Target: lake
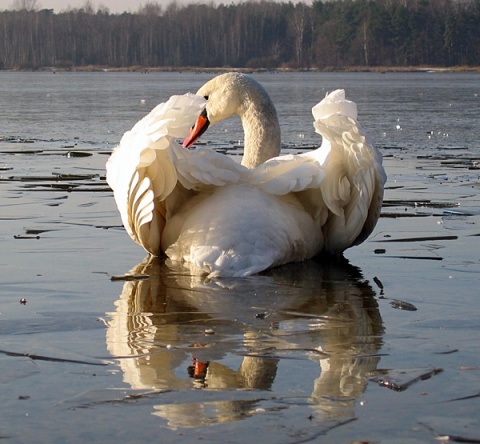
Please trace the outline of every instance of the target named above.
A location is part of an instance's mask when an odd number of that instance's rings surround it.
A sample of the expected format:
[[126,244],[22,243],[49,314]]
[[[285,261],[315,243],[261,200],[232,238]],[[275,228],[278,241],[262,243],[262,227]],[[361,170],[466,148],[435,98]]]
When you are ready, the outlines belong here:
[[[156,105],[172,95],[195,91],[214,75],[206,73],[26,73],[0,72],[0,283],[0,439],[11,443],[153,442],[184,443],[196,442],[241,443],[256,440],[267,443],[358,442],[416,443],[449,440],[455,442],[480,442],[480,300],[478,294],[480,275],[480,73],[254,73],[277,104],[285,152],[303,152],[321,143],[312,126],[311,108],[333,89],[344,88],[348,98],[358,103],[359,120],[381,150],[388,177],[382,216],[372,236],[363,244],[346,251],[343,259],[322,258],[281,267],[247,278],[206,281],[192,275],[188,268],[168,261],[152,260],[126,235],[105,177],[105,162],[119,138]],[[243,135],[236,118],[208,130],[201,142],[239,159]],[[135,274],[137,279],[125,280],[124,274]]]

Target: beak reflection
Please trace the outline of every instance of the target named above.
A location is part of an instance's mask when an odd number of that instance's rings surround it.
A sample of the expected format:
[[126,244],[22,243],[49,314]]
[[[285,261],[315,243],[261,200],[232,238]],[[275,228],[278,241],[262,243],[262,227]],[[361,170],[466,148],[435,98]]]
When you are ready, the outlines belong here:
[[243,420],[274,403],[280,403],[294,393],[296,398],[284,403],[289,406],[296,402],[306,405],[316,417],[349,419],[353,417],[355,403],[364,393],[369,375],[377,368],[382,341],[383,327],[374,291],[363,278],[360,271],[345,260],[334,264],[315,260],[284,266],[247,278],[206,281],[183,266],[154,258],[143,261],[131,270],[132,274],[148,274],[148,279],[125,282],[106,335],[107,347],[112,356],[118,359],[124,380],[134,389],[167,390],[174,394],[162,396],[151,412],[164,420],[170,429]]

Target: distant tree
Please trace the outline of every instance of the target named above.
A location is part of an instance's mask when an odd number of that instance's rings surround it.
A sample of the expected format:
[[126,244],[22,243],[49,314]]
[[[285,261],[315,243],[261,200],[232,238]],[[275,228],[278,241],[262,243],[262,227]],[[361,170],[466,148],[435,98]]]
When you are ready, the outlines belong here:
[[14,0],[12,4],[12,9],[15,10],[21,11],[22,10],[31,11],[35,11],[37,8],[37,0]]
[[293,39],[293,43],[295,62],[296,66],[305,66],[306,58],[305,51],[306,53],[307,35],[311,28],[311,8],[302,3],[298,3],[289,16],[289,23]]
[[145,4],[141,4],[138,10],[138,13],[142,15],[153,16],[158,16],[162,15],[163,9],[161,5],[156,2],[151,1],[147,1]]
[[80,10],[87,14],[91,15],[95,13],[95,12],[92,1],[90,0],[85,0],[85,1],[81,7],[80,6]]
[[14,0],[12,10],[0,12],[0,69],[20,68],[33,69],[47,66],[72,67],[91,64],[127,67],[132,65],[182,67],[186,66],[272,68],[283,66],[301,68],[313,66],[319,68],[364,65],[368,66],[449,65],[480,65],[480,0],[313,0],[313,4],[254,0],[225,4],[203,3],[181,4],[173,1],[163,7],[156,1],[146,1],[136,13],[109,14],[108,8],[99,7],[95,12],[92,1],[86,0],[81,8],[69,8],[59,13],[49,9],[40,9],[37,0]]
[[110,13],[110,9],[106,6],[104,4],[100,3],[97,9],[97,14],[103,14],[108,15]]

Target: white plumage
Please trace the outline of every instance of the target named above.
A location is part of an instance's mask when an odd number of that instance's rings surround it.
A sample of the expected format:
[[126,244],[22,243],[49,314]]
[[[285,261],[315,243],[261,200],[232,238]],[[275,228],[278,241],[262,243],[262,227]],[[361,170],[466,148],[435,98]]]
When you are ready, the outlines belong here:
[[[173,260],[186,261],[212,277],[249,275],[280,264],[308,259],[319,253],[338,254],[348,248],[365,240],[374,228],[380,213],[386,176],[383,168],[381,155],[368,139],[357,121],[356,103],[345,100],[344,90],[334,91],[313,108],[314,124],[317,133],[324,137],[320,148],[303,154],[280,156],[280,131],[275,109],[264,89],[251,77],[236,73],[228,73],[216,77],[207,83],[194,95],[175,96],[157,107],[125,134],[107,163],[107,180],[113,191],[125,228],[132,239],[154,255],[165,253]],[[191,145],[209,124],[214,124],[234,114],[240,115],[245,133],[245,153],[241,166],[229,157],[206,148],[187,150],[175,141],[188,136],[189,130],[196,121],[195,128],[183,145]]]

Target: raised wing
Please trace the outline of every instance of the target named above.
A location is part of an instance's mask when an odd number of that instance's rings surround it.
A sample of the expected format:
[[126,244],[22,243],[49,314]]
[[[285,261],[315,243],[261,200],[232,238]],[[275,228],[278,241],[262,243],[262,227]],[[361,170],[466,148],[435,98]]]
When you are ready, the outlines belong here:
[[115,199],[124,225],[130,237],[152,254],[159,254],[160,250],[161,235],[164,227],[166,210],[165,201],[175,188],[177,183],[177,176],[174,160],[173,149],[184,149],[176,142],[176,138],[182,138],[187,135],[192,124],[205,105],[205,99],[188,94],[181,96],[173,96],[165,103],[160,104],[123,136],[120,143],[114,150],[106,165],[108,183],[113,190]]
[[[306,154],[304,156],[316,158],[323,167],[325,174],[318,191],[310,190],[302,196],[317,213],[316,216],[325,219],[322,225],[325,241],[325,250],[331,253],[339,253],[352,246],[363,242],[373,230],[380,214],[383,198],[383,192],[386,175],[382,165],[382,157],[357,121],[357,110],[355,102],[345,100],[344,90],[335,90],[312,109],[315,131],[323,136],[323,143],[319,149]],[[328,209],[327,215],[322,208]]]

